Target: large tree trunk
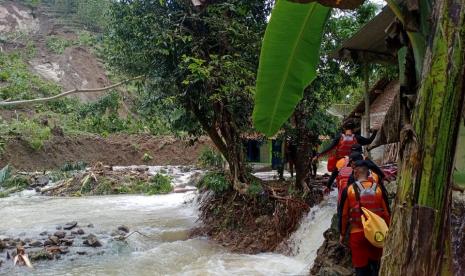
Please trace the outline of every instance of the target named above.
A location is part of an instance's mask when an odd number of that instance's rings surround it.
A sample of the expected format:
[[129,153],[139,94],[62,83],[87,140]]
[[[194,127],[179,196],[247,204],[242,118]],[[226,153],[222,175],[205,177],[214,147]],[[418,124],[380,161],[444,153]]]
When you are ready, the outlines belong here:
[[459,125],[463,102],[464,86],[464,64],[465,30],[464,21],[465,7],[464,0],[436,0],[432,16],[433,27],[425,59],[422,79],[411,125],[404,126],[401,135],[401,170],[395,207],[390,231],[384,251],[380,275],[451,275],[451,260],[449,226],[451,186],[451,176]]
[[318,141],[315,135],[314,131],[310,130],[307,125],[309,118],[310,114],[306,111],[304,106],[305,102],[301,102],[296,108],[294,115],[295,127],[296,133],[295,133],[297,145],[297,154],[295,162],[295,169],[296,175],[295,186],[302,190],[309,190],[308,186],[306,185],[306,181],[309,177],[311,169],[312,155],[312,149]]
[[221,103],[217,103],[214,107],[217,114],[217,122],[212,123],[207,117],[205,117],[195,104],[191,103],[187,106],[194,114],[204,130],[208,135],[216,147],[224,157],[229,165],[229,169],[233,182],[233,188],[242,194],[246,192],[248,188],[250,178],[247,169],[245,156],[242,141],[239,130],[233,120],[232,115]]

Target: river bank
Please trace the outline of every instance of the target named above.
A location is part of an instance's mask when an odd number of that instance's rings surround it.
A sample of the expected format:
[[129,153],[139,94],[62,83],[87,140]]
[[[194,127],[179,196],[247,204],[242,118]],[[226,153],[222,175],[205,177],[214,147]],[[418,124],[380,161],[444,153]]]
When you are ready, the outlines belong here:
[[[276,227],[274,217],[270,220],[264,219],[255,221],[260,227],[245,227],[241,233],[237,232],[228,247],[225,240],[221,241],[205,233],[192,236],[192,229],[198,229],[208,225],[208,221],[199,221],[200,214],[198,210],[202,204],[195,198],[200,198],[197,192],[172,193],[164,195],[121,195],[69,197],[70,193],[56,193],[61,196],[44,196],[31,190],[14,194],[8,198],[0,199],[0,216],[8,222],[0,225],[0,236],[6,240],[0,272],[12,275],[26,275],[33,272],[25,268],[11,266],[14,262],[6,259],[6,252],[12,256],[16,245],[22,245],[33,260],[34,275],[57,275],[61,274],[80,275],[153,275],[153,271],[160,274],[192,274],[196,275],[229,273],[242,275],[285,274],[296,274],[304,272],[312,262],[318,247],[323,240],[322,231],[329,226],[328,216],[326,212],[334,212],[335,208],[332,202],[314,205],[307,214],[304,210],[291,230],[277,239],[273,231],[273,246],[263,242],[267,236],[262,234]],[[191,167],[174,166],[170,167],[150,167],[141,171],[140,166],[122,167],[114,166],[112,172],[132,173],[136,172],[142,175],[152,175],[162,172],[171,177],[174,189],[184,188],[197,181],[199,172]],[[117,229],[123,225],[127,226],[130,230],[139,232],[124,238],[130,233],[122,233]],[[74,230],[56,229],[74,221],[78,223]],[[95,238],[101,246],[93,247],[85,244],[90,238]],[[248,236],[258,238],[256,243],[240,242]],[[257,177],[270,178],[270,172],[257,173]],[[59,237],[56,244],[48,244],[56,240],[56,234],[62,235],[61,231],[66,231],[64,237]],[[259,212],[272,212],[277,209],[259,209]],[[254,244],[266,245],[269,247],[255,248]],[[250,205],[245,211],[252,211],[254,205]],[[85,233],[77,234],[78,229],[82,229]],[[283,201],[275,203],[285,205]],[[308,245],[309,237],[312,245]]]
[[206,148],[211,147],[211,143],[208,138],[202,137],[195,144],[190,144],[188,140],[181,140],[171,136],[155,136],[143,134],[116,134],[103,137],[96,135],[85,134],[69,136],[57,133],[44,143],[43,148],[36,150],[31,148],[28,142],[19,137],[13,138],[4,142],[0,159],[0,167],[9,164],[19,170],[30,171],[58,169],[66,165],[80,162],[91,165],[100,162],[107,165],[129,166],[138,164],[154,166],[171,165],[192,165],[196,163],[202,151]]
[[[153,196],[129,195],[66,197],[46,197],[29,193],[20,193],[0,200],[0,215],[5,221],[0,227],[0,235],[31,241],[40,237],[47,240],[57,232],[56,227],[64,226],[66,222],[77,221],[79,227],[85,231],[85,235],[76,235],[72,246],[68,246],[69,253],[60,255],[60,260],[35,261],[33,271],[23,267],[12,267],[12,261],[4,259],[0,272],[10,275],[21,275],[33,273],[37,275],[151,275],[155,274],[186,275],[224,274],[251,275],[301,274],[308,269],[323,238],[321,232],[329,226],[328,213],[334,211],[334,198],[329,202],[325,201],[311,209],[309,213],[302,219],[297,231],[290,233],[288,238],[282,242],[282,248],[287,248],[287,253],[285,250],[252,255],[232,252],[229,248],[221,246],[204,236],[189,237],[190,230],[200,226],[196,191]],[[123,240],[110,235],[121,225],[126,225],[133,231],[138,231],[144,235],[134,234]],[[92,233],[103,246],[95,247],[84,246],[85,237]],[[189,177],[179,178],[179,183],[188,181]],[[76,253],[84,249],[87,253],[83,255]],[[45,236],[39,236],[45,231],[49,232]],[[64,236],[72,235],[71,230]],[[90,223],[93,227],[87,228]]]

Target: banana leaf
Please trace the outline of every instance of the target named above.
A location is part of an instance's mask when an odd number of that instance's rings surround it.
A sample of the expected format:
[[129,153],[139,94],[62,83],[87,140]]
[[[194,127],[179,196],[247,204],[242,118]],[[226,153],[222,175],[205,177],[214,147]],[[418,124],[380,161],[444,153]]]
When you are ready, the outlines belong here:
[[319,53],[324,26],[331,10],[315,2],[308,4],[300,4],[282,0],[278,0],[272,12],[269,24],[266,30],[261,53],[257,79],[253,119],[255,128],[268,136],[274,135],[292,114],[297,104],[302,98],[304,89],[316,78],[316,71],[319,61]]

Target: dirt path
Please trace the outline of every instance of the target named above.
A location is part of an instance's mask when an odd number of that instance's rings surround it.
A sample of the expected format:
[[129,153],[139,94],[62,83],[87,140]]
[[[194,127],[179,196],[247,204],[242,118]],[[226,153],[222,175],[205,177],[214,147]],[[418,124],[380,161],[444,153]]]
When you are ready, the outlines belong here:
[[[88,135],[76,137],[67,137],[55,136],[44,145],[43,149],[36,151],[31,148],[28,143],[20,139],[16,139],[8,141],[5,147],[5,151],[0,158],[0,166],[11,164],[14,168],[24,170],[36,170],[60,168],[67,163],[73,163],[81,161],[91,164],[98,162],[110,165],[194,165],[200,153],[204,147],[211,145],[207,138],[201,138],[199,142],[192,146],[188,145],[187,141],[182,141],[169,136],[157,137],[146,135],[129,135],[122,134],[111,136],[107,138]],[[151,156],[152,160],[144,161],[143,158],[144,154]]]

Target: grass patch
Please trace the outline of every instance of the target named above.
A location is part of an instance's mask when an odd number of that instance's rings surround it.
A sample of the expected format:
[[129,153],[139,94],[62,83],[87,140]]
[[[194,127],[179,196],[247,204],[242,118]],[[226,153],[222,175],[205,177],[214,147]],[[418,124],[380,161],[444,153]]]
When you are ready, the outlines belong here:
[[63,54],[66,49],[74,44],[74,42],[72,41],[59,36],[51,36],[47,38],[46,43],[46,47],[52,52],[56,54]]
[[198,160],[198,165],[203,168],[212,169],[221,169],[223,166],[223,156],[218,151],[214,149],[209,147],[205,147],[201,152],[199,157]]

